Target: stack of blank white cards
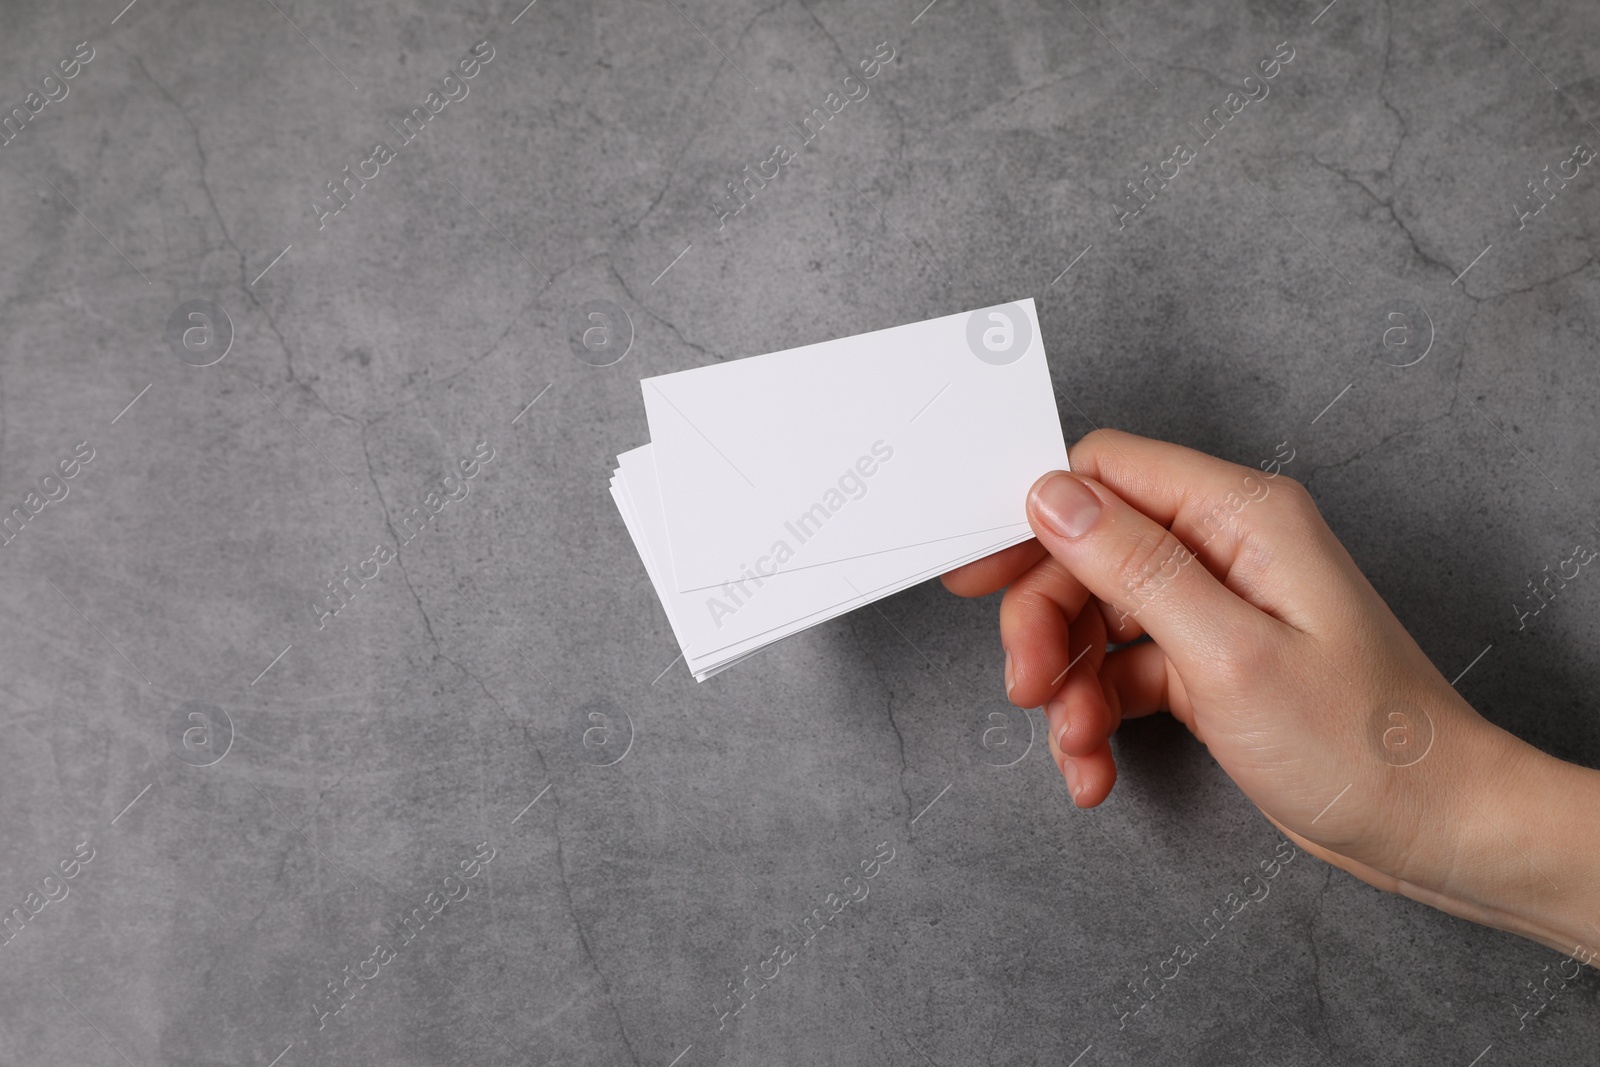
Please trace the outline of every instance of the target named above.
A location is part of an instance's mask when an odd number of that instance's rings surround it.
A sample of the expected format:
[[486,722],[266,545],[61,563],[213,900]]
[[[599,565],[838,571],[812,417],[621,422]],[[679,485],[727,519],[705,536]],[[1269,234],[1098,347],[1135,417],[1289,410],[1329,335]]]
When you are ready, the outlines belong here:
[[1067,468],[1067,456],[1034,303],[1026,300],[641,380],[651,442],[620,455],[610,489],[692,673],[701,681],[773,642],[1029,538],[1025,509],[1026,491],[1043,472]]

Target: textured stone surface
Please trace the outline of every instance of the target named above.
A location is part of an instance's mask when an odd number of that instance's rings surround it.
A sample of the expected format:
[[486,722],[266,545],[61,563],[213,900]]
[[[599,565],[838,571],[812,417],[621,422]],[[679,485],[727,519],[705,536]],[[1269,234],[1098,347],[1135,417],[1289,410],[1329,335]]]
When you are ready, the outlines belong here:
[[[902,0],[384,3],[9,2],[0,16],[4,108],[17,107],[84,40],[95,56],[0,152],[0,501],[7,512],[85,440],[94,456],[0,554],[5,744],[0,752],[0,905],[14,907],[84,841],[94,856],[0,953],[0,1063],[116,1064],[679,1063],[1484,1064],[1591,1061],[1600,1036],[1594,971],[1519,1033],[1518,1005],[1557,954],[1375,891],[1307,857],[1297,858],[1131,1026],[1118,1030],[1118,1001],[1273,851],[1277,835],[1178,726],[1147,720],[1122,731],[1122,781],[1101,811],[1075,812],[1030,722],[1013,716],[1009,749],[980,743],[1003,710],[995,602],[959,602],[931,584],[796,637],[702,686],[691,681],[605,487],[611,457],[646,439],[638,378],[1035,295],[1069,435],[1112,424],[1256,464],[1285,440],[1334,529],[1448,678],[1490,717],[1564,758],[1600,761],[1600,584],[1579,583],[1519,634],[1511,602],[1596,521],[1596,174],[1589,168],[1519,232],[1515,207],[1528,182],[1600,137],[1600,12],[1575,2],[1076,4]],[[725,990],[883,843],[894,858],[749,1008],[719,1032]],[[712,204],[886,40],[897,55],[749,207],[720,226]],[[484,39],[494,57],[320,232],[313,202]],[[494,459],[322,630],[311,607],[345,565],[354,570],[481,440]],[[1295,57],[1139,215],[1116,225],[1122,183],[1157,165],[1283,41]],[[314,1005],[482,842],[497,851],[470,886],[320,1029]],[[220,363],[188,367],[164,337],[169,315],[190,299],[224,307],[235,336]],[[625,359],[595,368],[573,354],[570,317],[590,299],[622,306],[635,334]],[[1388,311],[1421,307],[1434,333],[1425,359],[1397,369],[1423,347],[1382,348]]]

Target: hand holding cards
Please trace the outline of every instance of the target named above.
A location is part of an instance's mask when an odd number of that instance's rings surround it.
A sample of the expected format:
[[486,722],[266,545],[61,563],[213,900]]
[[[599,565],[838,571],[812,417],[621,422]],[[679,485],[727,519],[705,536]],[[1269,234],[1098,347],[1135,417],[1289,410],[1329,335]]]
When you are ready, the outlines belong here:
[[1067,467],[1067,457],[1032,299],[642,380],[652,443],[620,455],[610,488],[690,668],[700,681],[771,642],[1031,537],[1024,511],[1025,492],[1039,473]]

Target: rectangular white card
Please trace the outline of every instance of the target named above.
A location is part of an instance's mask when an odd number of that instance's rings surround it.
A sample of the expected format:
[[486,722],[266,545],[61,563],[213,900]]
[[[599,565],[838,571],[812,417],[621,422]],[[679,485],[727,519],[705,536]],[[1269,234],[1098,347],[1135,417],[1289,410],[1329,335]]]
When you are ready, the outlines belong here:
[[750,570],[768,575],[971,536],[1001,544],[1025,524],[1025,491],[1042,472],[1067,466],[1066,451],[1032,299],[642,380],[666,533],[659,569],[678,592],[716,588]]
[[1032,536],[1028,526],[1006,528],[1000,536],[989,534],[969,535],[764,577],[743,577],[720,588],[681,593],[663,584],[659,546],[665,534],[664,518],[652,471],[652,445],[621,454],[612,492],[692,669],[702,662],[719,662],[888,595]]

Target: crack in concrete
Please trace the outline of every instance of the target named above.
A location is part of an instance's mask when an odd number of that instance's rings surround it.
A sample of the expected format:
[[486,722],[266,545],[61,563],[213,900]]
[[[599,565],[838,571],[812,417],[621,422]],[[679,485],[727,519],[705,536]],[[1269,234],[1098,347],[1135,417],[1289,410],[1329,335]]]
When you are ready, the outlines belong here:
[[893,692],[891,688],[886,695],[886,716],[896,736],[900,767],[897,779],[902,796],[907,806],[907,836],[910,837],[912,831],[911,818],[912,801],[905,785],[905,776],[908,769],[904,736],[894,715],[893,708]]
[[[895,735],[900,766],[896,781],[905,805],[906,830],[907,838],[911,838],[913,813],[915,809],[914,801],[906,788],[905,777],[908,770],[905,739],[893,712],[893,687],[886,682],[881,669],[874,658],[868,655],[867,663],[879,685],[885,691],[885,711],[888,722]],[[857,629],[858,620],[852,616],[851,623],[852,632]]]
[[725,358],[710,350],[689,340],[675,324],[653,311],[634,293],[625,280],[608,258],[606,262],[610,273],[632,302],[646,315],[670,329],[682,344],[718,362],[723,362]]
[[[720,63],[717,70],[708,80],[700,95],[699,104],[694,111],[700,116],[679,150],[669,163],[667,173],[656,196],[638,218],[624,227],[624,232],[638,230],[664,199],[683,159],[709,121],[709,116],[705,109],[706,98],[712,97],[715,83],[722,72]],[[737,36],[732,47],[736,50],[753,27],[756,21],[784,4],[787,0],[778,0],[778,2],[757,11]]]
[[262,315],[284,354],[288,379],[311,395],[318,405],[334,417],[351,422],[360,422],[356,417],[333,410],[309,382],[296,378],[293,352],[270,311],[245,281],[248,270],[247,257],[231,234],[210,186],[207,175],[208,159],[198,126],[172,94],[150,74],[139,57],[132,57],[134,63],[145,77],[179,114],[190,131],[199,161],[197,179],[220,229],[225,243],[239,258],[241,292]]
[[798,4],[812,22],[831,44],[834,51],[847,68],[853,69],[850,60],[832,33],[811,8],[802,0],[798,0]]
[[1435,423],[1451,417],[1454,413],[1452,409],[1423,421],[1414,426],[1393,432],[1367,448],[1361,449],[1342,460],[1314,467],[1301,478],[1301,484],[1308,487],[1312,479],[1320,473],[1345,467],[1380,449],[1396,438],[1421,432],[1425,428]]
[[656,196],[638,218],[624,227],[624,232],[639,230],[644,223],[660,204],[670,189],[678,168],[687,153],[705,127],[709,119],[704,106],[707,98],[712,95],[712,89],[716,80],[715,74],[708,81],[700,96],[699,107],[695,110],[700,117],[676,155],[669,161],[667,173]]
[[1313,959],[1311,983],[1316,998],[1318,1027],[1325,1039],[1328,1035],[1327,1022],[1328,1007],[1321,980],[1322,963],[1320,951],[1317,942],[1317,922],[1321,915],[1323,902],[1330,884],[1333,867],[1325,863],[1323,867],[1324,877],[1316,899],[1308,927],[1308,943]]
[[1529,293],[1548,285],[1564,280],[1584,271],[1597,262],[1597,257],[1591,254],[1582,264],[1575,268],[1552,277],[1525,287],[1504,290],[1484,299],[1496,300],[1504,297]]
[[[896,102],[885,93],[889,109],[894,112],[896,130],[898,141],[895,157],[896,171],[909,181],[909,172],[905,167],[905,153],[907,142],[905,118]],[[820,18],[803,0],[799,0],[801,8],[830,42],[835,52],[848,70],[854,74],[857,70],[832,33]],[[900,53],[897,48],[894,56],[898,60]],[[883,64],[886,70],[888,64]]]
[[1482,307],[1481,302],[1474,302],[1467,321],[1463,329],[1463,339],[1461,347],[1461,353],[1458,359],[1449,404],[1448,413],[1453,416],[1456,412],[1456,404],[1460,395],[1460,382],[1466,363],[1466,353],[1470,345],[1470,338],[1472,327]]
[[1392,50],[1393,12],[1391,3],[1386,0],[1385,8],[1387,15],[1382,68],[1376,91],[1377,98],[1394,117],[1400,128],[1384,172],[1392,181],[1395,162],[1410,132],[1409,125],[1404,116],[1385,94],[1385,86],[1389,76]]
[[[1324,161],[1308,151],[1305,155],[1317,166],[1334,174],[1346,182],[1355,186],[1374,202],[1385,210],[1395,225],[1405,237],[1416,257],[1425,263],[1447,273],[1453,278],[1457,275],[1457,270],[1444,260],[1423,249],[1410,227],[1400,216],[1391,199],[1386,199],[1375,192],[1364,182],[1339,166]],[[1463,289],[1463,293],[1472,301],[1482,300]]]
[[468,373],[497,351],[506,338],[515,328],[529,308],[539,298],[537,294],[528,298],[521,306],[508,324],[488,347],[477,356],[469,360],[464,366],[436,381],[430,381],[428,389],[446,386],[458,377]]
[[382,491],[376,478],[367,441],[368,424],[362,424],[360,437],[369,480],[374,487],[388,529],[398,537],[393,551],[405,584],[417,606],[434,649],[435,661],[444,655],[441,645],[434,631],[429,617],[419,595],[410,579],[401,549],[403,545],[392,523],[391,515]]
[[551,799],[555,809],[555,827],[554,836],[556,844],[558,867],[563,896],[570,919],[578,935],[580,946],[589,965],[598,978],[605,1001],[617,1023],[620,1034],[635,1067],[640,1067],[641,1061],[638,1053],[628,1032],[627,1026],[608,980],[590,944],[586,930],[578,915],[570,882],[560,827],[562,808],[557,790],[551,789]]

